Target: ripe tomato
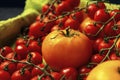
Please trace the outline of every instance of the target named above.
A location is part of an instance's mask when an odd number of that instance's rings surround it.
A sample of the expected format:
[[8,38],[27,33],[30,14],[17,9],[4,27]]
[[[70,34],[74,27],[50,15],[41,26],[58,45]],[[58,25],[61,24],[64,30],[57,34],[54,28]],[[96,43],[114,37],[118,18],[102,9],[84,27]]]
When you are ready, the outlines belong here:
[[4,56],[5,58],[6,55],[12,52],[13,52],[12,48],[8,46],[4,46],[1,50],[2,50],[2,54],[1,52],[2,56]]
[[[50,73],[51,75],[54,79],[55,80],[60,80],[61,78],[61,74],[58,72],[52,72]],[[44,79],[46,80],[50,80],[52,79],[48,76]]]
[[37,52],[41,53],[41,46],[38,41],[34,40],[32,41],[28,44],[28,48],[29,52]]
[[64,76],[66,77],[63,79],[68,80],[77,80],[78,74],[78,73],[76,69],[71,67],[67,67],[69,68],[64,68],[61,70],[61,74]]
[[98,25],[92,24],[90,24],[85,27],[83,32],[90,37],[94,37],[94,36],[98,31],[100,27]]
[[[101,42],[100,43],[98,46],[98,50],[101,51],[103,49],[110,48],[113,44],[113,40],[107,40],[109,41],[104,40]],[[106,53],[108,51],[106,50],[103,52]]]
[[18,44],[15,48],[15,51],[17,54],[18,55],[22,58],[20,59],[25,59],[28,53],[28,49],[27,46],[26,46],[22,44],[19,45]]
[[30,25],[28,35],[31,36],[35,36],[33,37],[37,38],[41,37],[45,35],[45,33],[43,29],[44,27],[44,23],[40,22],[41,21],[37,21],[35,22]]
[[115,9],[111,11],[110,14],[111,18],[112,16],[116,16],[114,17],[115,21],[119,21],[120,19],[120,10],[116,9]]
[[[34,67],[31,72],[31,76],[33,77],[39,75],[40,75],[44,72],[39,69],[35,67]],[[38,64],[37,66],[41,68],[44,68],[44,64]]]
[[110,19],[110,16],[108,12],[104,9],[100,9],[96,11],[94,15],[94,20],[100,22],[105,22]]
[[116,34],[116,30],[114,30],[115,26],[114,28],[114,21],[111,21],[107,24],[106,25],[103,31],[104,31],[104,35],[109,36],[115,36]]
[[105,9],[106,7],[104,3],[102,2],[96,2],[98,3],[93,3],[88,5],[87,10],[87,14],[88,12],[89,17],[93,19],[94,17],[95,12],[99,9]]
[[12,74],[11,79],[12,80],[30,80],[31,76],[31,75],[29,71],[30,70],[26,70],[28,69],[22,71],[21,69],[16,71]]
[[63,13],[64,12],[71,11],[73,9],[71,5],[67,2],[65,1],[63,1],[59,4],[58,5],[56,8],[56,14],[59,15]]
[[91,43],[92,44],[90,40],[89,40],[87,36],[80,32],[72,29],[68,29],[64,30],[54,31],[47,35],[43,41],[42,46],[42,53],[43,57],[49,66],[51,66],[53,69],[58,70],[59,70],[66,67],[74,67],[76,68],[85,64],[88,62],[92,52],[92,47]]
[[9,72],[8,72],[4,70],[0,70],[0,80],[11,80],[11,76],[10,76]]
[[91,62],[95,63],[99,63],[104,59],[105,55],[101,55],[97,53],[98,54],[94,54],[91,58]]
[[79,29],[82,33],[84,30],[84,28],[90,24],[93,24],[95,21],[86,15],[86,16],[82,22],[80,24]]
[[32,63],[38,65],[36,64],[41,64],[42,62],[42,57],[40,53],[36,52],[30,52],[27,56],[27,60]]
[[76,20],[72,18],[68,18],[65,22],[64,26],[66,27],[64,28],[70,27],[72,29],[78,30],[79,26],[79,22]]
[[16,64],[12,62],[8,61],[5,61],[0,64],[0,69],[5,70],[9,72],[11,75],[16,69]]
[[111,60],[120,60],[120,54],[118,53],[113,52],[109,54],[111,55],[109,56]]
[[80,2],[80,0],[66,0],[67,3],[71,5],[70,6],[74,8],[75,7],[79,6]]

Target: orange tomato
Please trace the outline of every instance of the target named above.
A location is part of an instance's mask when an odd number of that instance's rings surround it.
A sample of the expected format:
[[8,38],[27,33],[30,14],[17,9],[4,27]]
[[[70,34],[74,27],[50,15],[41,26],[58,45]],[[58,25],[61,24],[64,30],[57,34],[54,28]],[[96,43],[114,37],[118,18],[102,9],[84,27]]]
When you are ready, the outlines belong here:
[[58,71],[64,68],[68,67],[72,67],[77,68],[87,63],[88,62],[90,57],[91,57],[92,51],[92,47],[91,42],[88,38],[87,36],[80,32],[72,29],[68,29],[64,30],[54,31],[47,35],[44,40],[42,44],[42,54],[44,59],[49,66],[55,70],[59,70]]
[[94,20],[87,16],[86,15],[83,21],[82,21],[79,27],[79,29],[82,33],[84,29],[84,28],[90,24],[94,24],[92,23],[95,22]]

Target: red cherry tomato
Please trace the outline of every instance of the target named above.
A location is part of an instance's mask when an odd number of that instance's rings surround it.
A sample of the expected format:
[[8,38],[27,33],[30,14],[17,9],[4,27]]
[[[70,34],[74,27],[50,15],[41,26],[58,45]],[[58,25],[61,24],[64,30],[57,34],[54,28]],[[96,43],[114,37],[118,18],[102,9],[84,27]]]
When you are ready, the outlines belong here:
[[0,69],[5,70],[9,72],[11,75],[16,69],[16,63],[14,63],[9,61],[5,61],[0,64]]
[[15,51],[17,55],[20,55],[21,59],[25,59],[28,53],[28,49],[25,45],[21,44],[19,46],[18,44],[15,48]]
[[[40,75],[44,72],[43,71],[35,67],[34,67],[31,72],[31,76],[33,77],[39,75]],[[39,64],[37,65],[41,68],[44,68],[44,64]]]
[[[41,46],[38,41],[34,40],[32,41],[28,44],[28,48],[29,52],[35,52],[33,51],[41,53]],[[41,42],[40,41],[40,43],[41,43]]]
[[18,70],[13,73],[11,77],[11,80],[30,80],[31,76],[30,72],[28,71],[30,70],[25,69],[27,70],[23,70],[22,72],[22,70]]
[[99,9],[105,9],[106,7],[104,3],[102,2],[96,2],[98,3],[93,3],[89,5],[88,4],[87,10],[87,14],[88,12],[89,17],[93,19],[94,17],[95,12]]
[[110,12],[110,16],[113,17],[114,16],[115,21],[119,21],[120,19],[120,10],[116,9],[115,9]]
[[111,60],[120,60],[120,54],[118,53],[113,52],[109,54],[111,55],[109,56]]
[[13,52],[12,48],[8,46],[5,46],[1,49],[2,51],[1,55],[5,57],[6,55],[12,52]]
[[[61,78],[61,74],[57,72],[52,72],[50,73],[53,79],[56,80],[60,80]],[[50,80],[52,79],[48,76],[44,79],[46,80]]]
[[104,9],[100,9],[96,11],[94,15],[94,20],[100,22],[105,22],[110,19],[110,16],[108,12]]
[[61,70],[61,74],[65,76],[65,80],[77,80],[78,74],[77,70],[75,68],[69,67],[67,68],[65,68]]
[[8,72],[4,70],[0,70],[0,80],[11,80],[11,76],[10,76],[9,72]]
[[91,62],[95,63],[99,63],[104,59],[105,55],[103,55],[96,53],[98,54],[94,54],[91,58]]
[[37,65],[37,64],[41,64],[42,62],[42,57],[40,53],[36,52],[30,52],[27,56],[27,58],[26,59],[30,61],[28,62],[30,62]]
[[72,18],[68,18],[65,22],[64,26],[66,27],[64,28],[70,27],[72,29],[78,30],[79,26],[79,22],[76,20]]
[[40,22],[41,21],[37,21],[33,23],[32,23],[29,28],[29,32],[28,35],[31,36],[35,36],[33,37],[38,38],[44,36],[45,36],[45,31],[43,30],[44,28],[44,23]]

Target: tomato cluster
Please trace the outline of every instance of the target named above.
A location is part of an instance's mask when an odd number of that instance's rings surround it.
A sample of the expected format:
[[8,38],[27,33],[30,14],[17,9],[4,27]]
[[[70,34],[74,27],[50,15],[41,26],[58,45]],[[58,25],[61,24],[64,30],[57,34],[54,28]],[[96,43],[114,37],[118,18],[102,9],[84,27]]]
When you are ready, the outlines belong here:
[[0,80],[86,80],[87,77],[89,72],[96,66],[100,63],[101,63],[108,60],[119,60],[120,58],[120,10],[118,9],[111,10],[107,9],[105,4],[102,2],[90,3],[84,8],[78,8],[79,4],[80,4],[80,0],[55,0],[53,3],[44,5],[42,9],[42,14],[37,17],[35,22],[31,24],[28,28],[29,28],[27,32],[25,32],[24,36],[17,39],[13,48],[6,46],[0,48]]

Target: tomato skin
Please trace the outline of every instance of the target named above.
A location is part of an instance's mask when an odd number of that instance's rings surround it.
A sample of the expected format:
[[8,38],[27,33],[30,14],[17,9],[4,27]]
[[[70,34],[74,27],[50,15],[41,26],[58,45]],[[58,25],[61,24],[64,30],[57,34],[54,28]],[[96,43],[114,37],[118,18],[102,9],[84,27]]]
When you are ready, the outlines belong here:
[[111,55],[109,56],[111,60],[120,60],[120,59],[119,52],[117,56],[117,53],[113,52],[109,54]]
[[9,73],[8,72],[4,70],[0,70],[0,80],[11,80],[10,77],[11,77]]
[[72,29],[70,29],[70,34],[73,34],[74,33],[79,35],[73,35],[75,36],[68,37],[62,34],[61,31],[63,31],[63,33],[67,33],[66,32],[65,30],[55,31],[52,32],[48,35],[47,35],[43,41],[42,46],[42,53],[43,57],[49,66],[56,70],[59,70],[66,67],[74,67],[76,68],[83,65],[88,62],[89,59],[92,53],[92,47],[91,42],[88,38],[88,37],[78,31],[76,31]]
[[44,23],[40,22],[41,21],[37,21],[35,22],[30,25],[28,35],[31,36],[35,36],[33,37],[38,38],[45,35],[45,32],[43,31]]
[[29,53],[30,52],[37,52],[41,53],[41,46],[38,41],[34,40],[30,42],[28,46]]
[[80,2],[80,0],[66,0],[66,2],[70,4],[73,8],[79,6]]
[[99,44],[104,40],[101,38],[97,38],[93,43],[93,50],[97,52],[98,52],[98,48]]
[[[115,15],[114,19],[115,19],[115,21],[119,21],[120,20],[120,10],[117,9],[115,9],[110,12],[110,15],[111,17]],[[116,13],[117,13],[117,14]],[[116,15],[115,14],[116,14]]]
[[[51,75],[54,79],[55,80],[60,80],[61,78],[61,74],[58,72],[52,72],[50,73]],[[50,80],[52,79],[48,76],[44,79],[46,80]]]
[[[109,48],[113,45],[113,40],[108,40],[107,43],[104,39],[98,46],[98,51],[101,51],[102,49]],[[105,50],[104,53],[107,53],[107,50]]]
[[5,61],[0,64],[0,69],[5,70],[5,68],[7,72],[8,71],[11,75],[16,69],[16,63],[11,62],[7,61]]
[[65,1],[63,1],[59,4],[58,5],[56,8],[56,14],[59,15],[63,13],[64,12],[71,11],[73,9],[69,3]]
[[8,54],[12,52],[13,52],[12,48],[8,46],[4,46],[1,50],[3,50],[1,54],[3,55],[1,56],[5,56],[4,57]]
[[98,3],[93,3],[89,5],[88,4],[87,10],[87,14],[88,12],[89,17],[93,19],[94,17],[95,12],[99,9],[105,9],[106,7],[104,3],[102,2],[96,2]]
[[100,27],[96,25],[92,24],[90,24],[85,27],[83,32],[87,35],[91,37],[95,37],[94,36],[98,31]]
[[[31,76],[33,77],[39,75],[40,75],[44,72],[38,69],[39,68],[34,67],[31,72]],[[44,68],[44,66],[45,65],[41,64],[36,65],[40,67],[40,68]]]
[[64,26],[66,27],[64,28],[70,27],[72,29],[78,30],[79,26],[79,22],[78,21],[73,19],[74,18],[68,18],[65,22]]
[[77,80],[78,74],[77,70],[75,68],[69,67],[68,68],[64,68],[60,71],[62,75],[66,76],[65,77],[65,80]]
[[28,49],[25,45],[21,44],[19,46],[18,44],[15,48],[15,50],[16,54],[20,56],[22,58],[20,59],[25,59],[28,53]]
[[94,20],[100,22],[106,22],[109,18],[110,20],[110,16],[108,12],[103,9],[100,9],[96,11],[94,15]]
[[31,76],[29,71],[27,70],[26,69],[22,75],[20,71],[21,70],[18,70],[14,72],[11,77],[11,80],[30,80]]
[[86,16],[80,24],[79,29],[81,32],[84,32],[84,28],[89,25],[93,24],[93,23],[96,21],[92,19],[86,15]]
[[95,63],[99,63],[104,59],[105,55],[101,55],[97,53],[98,54],[94,54],[91,58],[91,62]]
[[30,62],[37,65],[37,64],[41,64],[42,62],[42,57],[40,53],[36,52],[30,52],[27,56],[27,58],[26,59],[30,61],[28,62]]

